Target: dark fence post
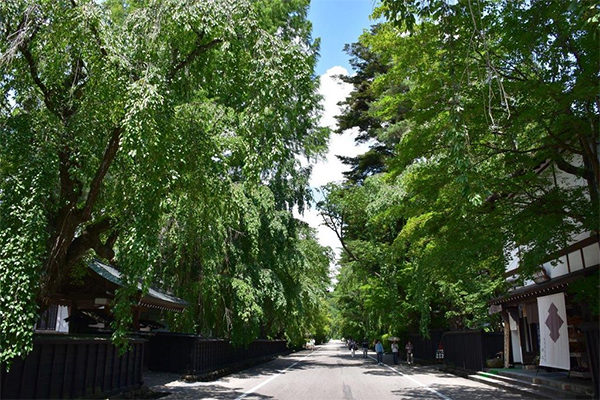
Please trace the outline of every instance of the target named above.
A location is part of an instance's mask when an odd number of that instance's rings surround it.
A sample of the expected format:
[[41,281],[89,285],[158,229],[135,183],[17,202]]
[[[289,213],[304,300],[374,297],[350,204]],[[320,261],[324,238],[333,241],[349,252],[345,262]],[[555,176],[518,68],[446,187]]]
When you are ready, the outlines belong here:
[[43,334],[34,336],[34,350],[24,359],[15,361],[8,372],[3,366],[1,370],[1,386],[0,398],[77,398],[91,396],[105,396],[138,388],[142,385],[141,366],[142,358],[134,355],[138,353],[143,354],[144,340],[131,339],[132,349],[121,357],[111,357],[111,354],[117,354],[116,349],[112,344],[108,335],[98,336],[72,336]]
[[[424,338],[418,334],[409,334],[408,339],[413,345],[413,353],[416,359],[431,361],[435,360],[435,356],[438,346],[441,341],[443,332],[442,330],[432,330],[430,333],[430,338]],[[404,355],[404,343],[399,343],[400,353]]]

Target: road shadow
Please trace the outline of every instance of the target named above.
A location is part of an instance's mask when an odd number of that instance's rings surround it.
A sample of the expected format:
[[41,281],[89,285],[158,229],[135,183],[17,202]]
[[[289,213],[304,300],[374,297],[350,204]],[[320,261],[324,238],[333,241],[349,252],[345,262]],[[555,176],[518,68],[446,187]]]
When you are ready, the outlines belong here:
[[266,378],[270,377],[270,376],[279,374],[286,369],[290,365],[288,363],[280,365],[279,364],[271,365],[263,365],[240,371],[218,378],[219,381],[227,382],[231,379],[236,378],[245,379],[252,378],[260,376]]
[[[156,394],[167,394],[159,399],[164,400],[192,400],[208,398],[221,400],[232,399],[236,399],[244,393],[243,389],[226,387],[214,382],[184,382],[181,374],[157,372],[148,372],[144,374],[144,385],[148,387],[150,391]],[[247,396],[248,399],[272,399],[272,397],[253,393]],[[223,383],[228,383],[230,376],[219,379]],[[149,397],[134,397],[131,398],[151,398]],[[264,375],[264,370],[259,372]],[[251,377],[256,375],[247,374]]]
[[363,374],[368,375],[384,376],[395,377],[400,376],[396,373],[392,371],[385,369],[378,368],[380,369],[375,369],[364,371]]
[[428,389],[436,391],[442,395],[453,400],[501,400],[524,399],[539,399],[542,397],[528,396],[517,394],[487,387],[478,387],[463,385],[442,385],[437,384],[424,387],[405,387],[392,391],[395,397],[402,399],[433,399],[438,400],[442,397]]
[[155,386],[163,386],[170,382],[177,381],[182,379],[182,374],[162,372],[148,371],[143,373],[143,385],[150,387]]
[[[160,399],[162,400],[186,400],[207,399],[230,400],[234,400],[245,393],[240,388],[233,389],[214,384],[205,384],[200,386],[156,387],[151,388],[154,390],[158,389],[162,392],[168,392],[169,395]],[[250,399],[257,399],[264,400],[273,399],[273,397],[255,393],[251,393],[245,398]]]

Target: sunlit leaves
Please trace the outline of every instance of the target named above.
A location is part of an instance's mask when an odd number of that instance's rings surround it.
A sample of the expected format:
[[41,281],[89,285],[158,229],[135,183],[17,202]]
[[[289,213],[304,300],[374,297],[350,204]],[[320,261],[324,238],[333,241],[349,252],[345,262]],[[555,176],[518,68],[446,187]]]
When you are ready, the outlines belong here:
[[[297,343],[315,326],[301,314],[318,309],[328,278],[321,268],[329,259],[303,258],[303,243],[315,239],[300,228],[290,213],[294,206],[303,207],[308,200],[308,171],[301,168],[297,157],[318,155],[324,148],[328,132],[317,126],[319,104],[314,68],[318,49],[310,36],[306,1],[270,2],[270,7],[251,1],[147,1],[131,3],[116,1],[42,1],[27,3],[14,0],[0,4],[0,63],[4,72],[2,78],[0,184],[2,233],[0,240],[3,250],[12,252],[2,259],[1,282],[19,282],[19,290],[2,291],[2,323],[12,327],[2,339],[3,361],[29,347],[36,306],[36,295],[61,288],[76,265],[99,254],[92,248],[84,248],[73,263],[66,262],[71,246],[86,229],[101,221],[111,222],[98,238],[115,252],[113,261],[122,272],[126,287],[119,291],[113,307],[116,317],[114,339],[122,345],[131,322],[131,304],[139,281],[144,288],[153,282],[189,300],[189,311],[173,318],[173,327],[232,338],[236,343],[247,343],[258,335],[285,336],[288,324]],[[43,267],[56,257],[59,266],[48,273]],[[56,243],[64,243],[58,255],[49,255]],[[14,312],[4,315],[4,304],[13,304]]]
[[[348,182],[329,193],[322,211],[337,224],[346,245],[337,302],[351,333],[411,329],[434,326],[458,328],[484,326],[493,320],[486,315],[485,304],[490,297],[502,293],[505,249],[522,245],[520,272],[525,277],[582,231],[597,231],[599,182],[597,78],[598,53],[594,11],[580,2],[448,1],[384,0],[376,14],[389,20],[361,36],[358,43],[349,47],[357,72],[342,118],[344,129],[358,127],[362,136],[381,140],[371,151],[380,154],[379,177],[369,177],[367,154],[358,159]],[[403,322],[398,324],[364,299],[375,298],[387,283],[398,283],[403,290],[392,290],[394,309],[402,310]],[[354,312],[357,307],[370,317],[368,325]],[[389,307],[380,299],[379,308]]]

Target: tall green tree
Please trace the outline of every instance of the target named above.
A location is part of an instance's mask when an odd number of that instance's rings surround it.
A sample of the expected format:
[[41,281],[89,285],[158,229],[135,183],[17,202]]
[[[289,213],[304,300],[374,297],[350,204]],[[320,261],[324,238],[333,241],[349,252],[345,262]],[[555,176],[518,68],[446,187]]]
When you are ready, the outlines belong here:
[[[396,115],[394,105],[403,100],[412,102],[410,118],[415,123],[403,138],[398,150],[397,171],[419,159],[437,157],[448,162],[467,196],[476,202],[486,199],[505,212],[506,233],[515,244],[525,247],[524,267],[534,268],[548,255],[561,248],[573,233],[598,230],[598,195],[599,171],[598,138],[599,106],[597,71],[600,63],[597,49],[598,5],[578,2],[456,2],[437,1],[429,3],[385,1],[382,10],[394,21],[383,40],[372,40],[371,44],[391,52],[395,60],[393,70],[379,81],[382,98],[377,106],[379,115]],[[540,166],[549,161],[556,175],[566,175],[570,184],[552,184],[552,173],[540,173]],[[393,94],[388,91],[401,81],[409,82],[411,89],[405,93]],[[413,24],[405,11],[418,16],[419,24]]]
[[[88,0],[31,2],[12,0],[0,3],[0,85],[2,92],[0,115],[0,263],[2,360],[24,355],[31,348],[32,328],[39,310],[56,296],[87,257],[99,257],[118,264],[127,285],[117,293],[115,340],[122,339],[131,320],[130,302],[139,278],[148,285],[163,264],[177,263],[183,252],[201,252],[210,265],[223,264],[228,256],[222,247],[259,257],[257,236],[266,217],[260,212],[272,212],[273,223],[291,224],[289,216],[283,216],[295,204],[302,206],[307,197],[306,182],[308,171],[301,171],[295,156],[312,156],[324,147],[326,132],[316,126],[318,101],[313,71],[316,53],[306,16],[306,1],[274,2],[265,10],[264,2],[240,1],[224,2],[180,1],[99,2]],[[197,240],[186,242],[173,260],[165,257],[165,236],[176,227],[189,226],[176,232],[192,239],[195,227],[203,227],[207,246]],[[244,226],[250,248],[237,250],[235,227]],[[242,297],[248,282],[237,276],[235,296]],[[241,301],[238,316],[256,310]],[[206,222],[210,217],[223,218],[213,226]],[[290,233],[283,229],[273,227],[270,232]]]
[[[361,290],[376,299],[391,279],[391,275],[379,276],[381,266],[389,265],[401,272],[395,275],[402,289],[393,309],[410,311],[403,323],[426,331],[428,327],[476,327],[495,322],[486,316],[486,300],[503,290],[503,274],[510,248],[522,248],[521,272],[524,278],[581,232],[598,232],[599,156],[598,125],[599,119],[597,30],[599,21],[597,4],[584,2],[436,1],[385,0],[375,14],[389,20],[366,34],[351,49],[359,70],[340,122],[365,131],[364,136],[378,139],[377,146],[383,146],[389,154],[379,159],[378,175],[372,176],[367,167],[360,176],[360,162],[345,185],[332,191],[323,207],[324,215],[345,241],[342,279],[350,282],[339,286],[340,298],[350,299]],[[387,229],[369,230],[384,216],[394,215],[395,230],[391,239],[376,236]],[[384,333],[393,326],[379,317],[375,330]],[[387,305],[379,301],[366,311],[378,316],[375,306],[385,310]],[[386,204],[385,197],[395,200],[374,214],[374,204]],[[375,61],[385,66],[373,72]],[[365,257],[365,249],[379,257]]]

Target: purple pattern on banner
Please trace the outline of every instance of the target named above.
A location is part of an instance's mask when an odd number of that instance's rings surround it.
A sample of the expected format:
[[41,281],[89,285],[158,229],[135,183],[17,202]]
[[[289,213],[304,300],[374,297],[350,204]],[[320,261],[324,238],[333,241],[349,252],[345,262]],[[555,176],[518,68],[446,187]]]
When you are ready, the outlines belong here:
[[548,310],[549,314],[545,322],[546,326],[550,329],[550,337],[555,343],[560,336],[559,331],[560,327],[563,325],[564,321],[558,314],[558,308],[552,303]]

